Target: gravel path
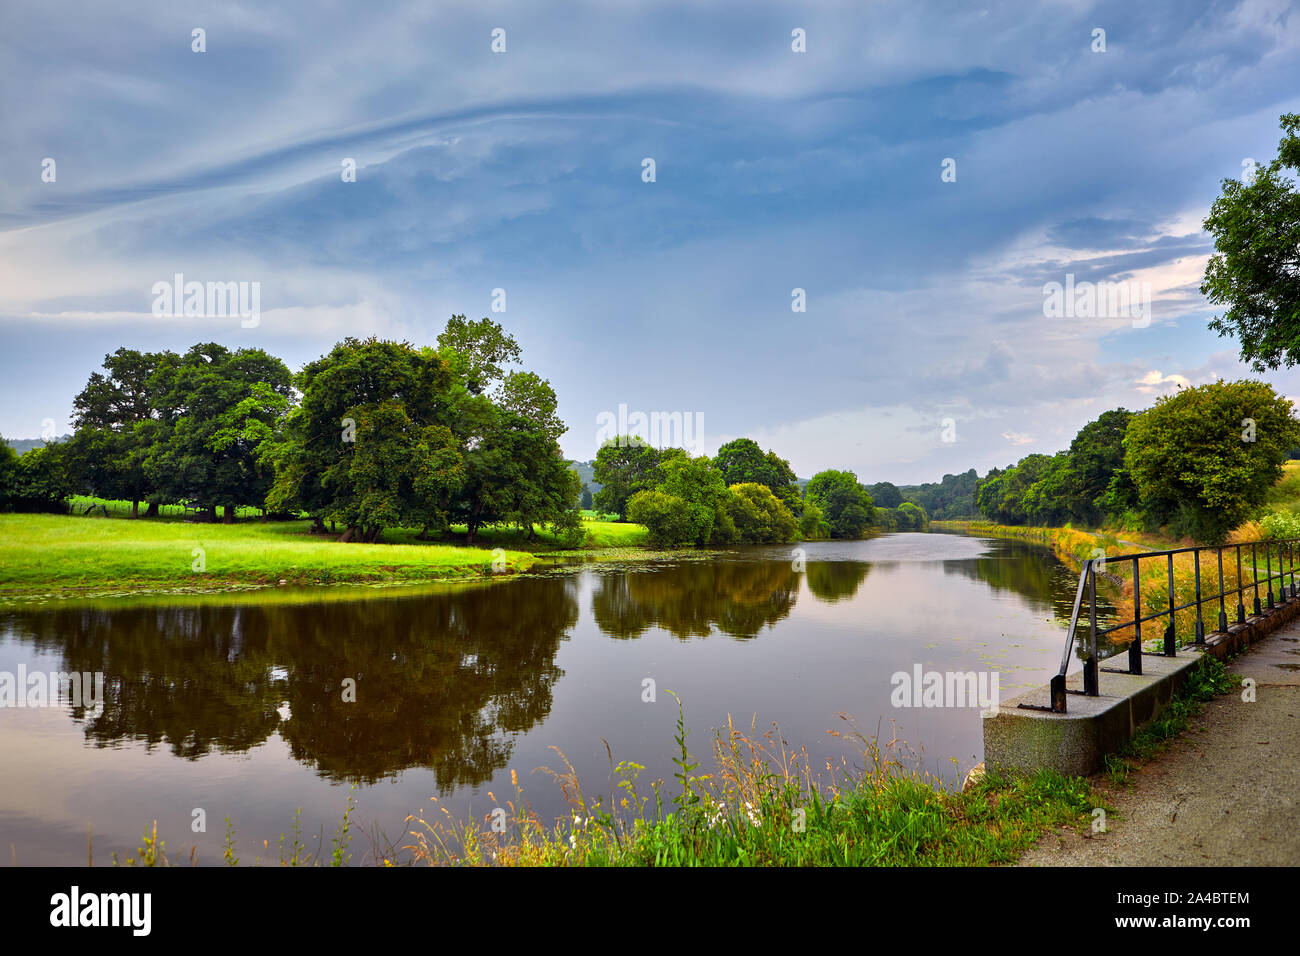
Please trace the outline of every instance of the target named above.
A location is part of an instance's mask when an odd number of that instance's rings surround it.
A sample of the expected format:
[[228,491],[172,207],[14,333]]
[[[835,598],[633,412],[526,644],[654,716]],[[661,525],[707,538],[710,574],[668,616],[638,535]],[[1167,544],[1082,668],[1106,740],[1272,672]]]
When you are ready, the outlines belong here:
[[1189,728],[1154,760],[1130,774],[1128,786],[1112,789],[1104,776],[1093,780],[1118,812],[1109,816],[1106,832],[1084,837],[1069,831],[1047,835],[1020,859],[1021,866],[1099,866],[1300,865],[1300,626],[1296,621],[1268,636],[1237,659],[1228,669],[1256,681],[1256,703],[1244,703],[1239,692],[1208,702]]

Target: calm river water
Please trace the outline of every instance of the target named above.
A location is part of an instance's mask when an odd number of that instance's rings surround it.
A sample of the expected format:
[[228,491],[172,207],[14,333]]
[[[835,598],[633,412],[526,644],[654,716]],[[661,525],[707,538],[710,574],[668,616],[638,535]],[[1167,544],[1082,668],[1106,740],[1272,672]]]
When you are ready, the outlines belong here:
[[[1076,578],[1045,549],[1017,542],[935,534],[895,534],[864,541],[805,543],[802,572],[790,546],[744,549],[718,559],[562,569],[471,587],[257,591],[234,596],[137,599],[0,612],[0,672],[102,671],[107,704],[98,717],[64,706],[0,708],[0,850],[20,864],[84,864],[88,828],[93,827],[96,865],[108,863],[110,851],[130,855],[154,819],[169,848],[197,846],[199,863],[220,863],[225,816],[237,827],[243,861],[278,860],[277,842],[298,809],[311,848],[323,829],[325,856],[352,785],[357,784],[355,824],[378,828],[400,846],[407,814],[443,805],[464,819],[490,810],[489,789],[504,801],[514,769],[533,807],[549,820],[566,810],[560,790],[538,767],[560,765],[552,746],[563,749],[589,793],[609,793],[609,755],[647,765],[641,780],[672,779],[677,692],[684,704],[692,752],[708,771],[712,728],[755,721],[760,734],[777,724],[785,741],[807,749],[817,766],[855,753],[827,731],[848,729],[837,714],[851,714],[861,732],[902,739],[919,752],[923,768],[953,781],[983,757],[979,708],[893,708],[891,676],[898,671],[997,671],[1003,700],[1048,679],[1059,659]],[[206,832],[191,831],[196,807],[206,814]],[[356,702],[342,700],[346,678],[356,680]],[[371,845],[360,835],[352,846],[359,863]],[[647,677],[654,681],[656,702],[643,701]]]

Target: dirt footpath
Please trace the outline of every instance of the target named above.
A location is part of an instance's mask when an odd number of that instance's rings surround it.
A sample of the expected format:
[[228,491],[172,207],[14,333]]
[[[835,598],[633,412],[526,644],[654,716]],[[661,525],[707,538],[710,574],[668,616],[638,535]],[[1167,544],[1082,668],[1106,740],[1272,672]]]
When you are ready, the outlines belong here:
[[1295,622],[1268,636],[1229,665],[1229,670],[1256,681],[1256,703],[1242,702],[1240,691],[1207,703],[1186,732],[1169,744],[1163,754],[1130,775],[1128,786],[1111,789],[1104,776],[1094,780],[1118,813],[1109,815],[1106,832],[1085,837],[1069,832],[1047,835],[1019,861],[1021,866],[1246,865],[1300,866],[1300,680],[1300,622]]

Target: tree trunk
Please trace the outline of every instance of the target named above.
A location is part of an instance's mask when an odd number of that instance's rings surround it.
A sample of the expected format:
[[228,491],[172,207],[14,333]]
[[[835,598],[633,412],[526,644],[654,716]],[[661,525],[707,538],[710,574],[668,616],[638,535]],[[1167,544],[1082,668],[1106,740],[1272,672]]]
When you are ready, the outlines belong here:
[[139,517],[139,499],[132,499],[132,518],[135,519]]
[[234,523],[235,506],[231,504],[227,504],[223,506],[223,523],[228,524]]
[[159,513],[159,504],[155,501],[150,501],[145,513],[145,517],[157,517]]
[[348,526],[338,540],[341,543],[347,543],[352,541],[356,538],[357,532],[357,528],[354,526]]

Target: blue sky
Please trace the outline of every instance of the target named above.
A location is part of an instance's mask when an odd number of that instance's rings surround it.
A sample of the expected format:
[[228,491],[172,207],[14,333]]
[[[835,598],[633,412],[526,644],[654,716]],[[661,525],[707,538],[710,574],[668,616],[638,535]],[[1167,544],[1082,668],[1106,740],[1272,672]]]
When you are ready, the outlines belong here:
[[[571,457],[594,457],[600,413],[627,409],[703,415],[703,451],[743,434],[777,450],[804,476],[826,467],[852,467],[864,481],[918,482],[1064,447],[1080,426],[1110,407],[1143,408],[1179,383],[1245,376],[1234,342],[1206,330],[1212,310],[1196,290],[1212,245],[1200,225],[1224,178],[1276,155],[1280,113],[1300,110],[1300,12],[1293,3],[599,3],[277,4],[47,4],[10,0],[0,14],[0,285],[0,435],[34,438],[47,418],[65,431],[73,396],[113,348],[183,349],[199,341],[266,348],[296,369],[348,334],[432,341],[451,313],[498,319],[522,343],[525,363],[556,387]],[[261,318],[153,316],[153,285],[180,272],[190,281],[260,282]],[[1066,278],[1150,286],[1151,319],[1045,317],[1043,285]],[[1284,394],[1300,396],[1300,374],[1266,375]],[[206,30],[206,53],[191,50],[193,28]],[[806,312],[791,311],[793,288],[806,290]],[[793,29],[806,31],[806,53],[791,50]],[[494,288],[506,290],[505,312],[491,312]],[[357,161],[356,183],[341,181],[346,158]],[[506,52],[492,52],[493,29],[505,29]],[[943,159],[956,160],[956,181],[941,180]],[[55,182],[41,181],[44,159],[56,160]],[[656,160],[656,181],[642,181],[645,157]],[[1105,53],[1091,50],[1095,28],[1105,29]]]

